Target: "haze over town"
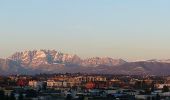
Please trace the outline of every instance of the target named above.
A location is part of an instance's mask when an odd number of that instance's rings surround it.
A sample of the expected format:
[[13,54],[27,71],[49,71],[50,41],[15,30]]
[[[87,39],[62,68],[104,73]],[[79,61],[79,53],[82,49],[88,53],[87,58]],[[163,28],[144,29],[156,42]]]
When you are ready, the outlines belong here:
[[43,0],[36,0],[23,1],[20,0],[16,1],[0,1],[0,44],[1,46],[0,51],[0,58],[7,58],[15,52],[29,50],[50,49],[54,49],[66,53],[72,54],[76,54],[83,58],[87,58],[99,56],[100,57],[104,57],[121,58],[130,61],[142,60],[155,59],[169,59],[170,57],[169,53],[170,49],[169,45],[170,41],[169,26],[170,28],[170,15],[169,11],[170,7],[169,5],[170,1],[166,0],[161,1],[159,0],[150,1],[146,0],[138,1],[132,0],[121,2],[123,1],[118,1],[106,0],[108,1],[98,0],[74,1],[59,1],[53,0],[49,1]]

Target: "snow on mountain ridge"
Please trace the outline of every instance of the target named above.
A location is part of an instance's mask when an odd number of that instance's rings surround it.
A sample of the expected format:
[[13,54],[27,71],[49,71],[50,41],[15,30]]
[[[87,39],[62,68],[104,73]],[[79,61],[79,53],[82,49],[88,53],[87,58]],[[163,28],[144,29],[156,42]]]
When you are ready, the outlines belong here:
[[53,72],[57,73],[64,72],[77,72],[98,73],[104,73],[109,74],[107,73],[118,74],[129,74],[134,75],[132,74],[138,75],[142,74],[159,75],[165,75],[165,74],[169,75],[170,67],[170,59],[164,60],[154,60],[156,59],[145,61],[127,62],[121,59],[115,59],[107,57],[95,57],[86,59],[82,59],[76,55],[72,55],[63,53],[53,50],[34,50],[32,51],[17,52],[10,57],[6,59],[1,59],[0,62],[0,72],[3,73],[29,73],[33,74],[34,73],[40,73],[44,72],[46,73]]
[[110,66],[119,65],[124,63],[127,62],[121,59],[115,59],[107,57],[101,57],[103,58],[97,57],[92,57],[94,58],[85,59],[82,64],[84,65],[82,66],[89,66],[102,65],[106,65]]
[[9,58],[15,61],[20,62],[22,66],[37,66],[47,64],[69,64],[85,66],[89,66],[106,65],[110,66],[119,65],[125,63],[125,61],[121,59],[115,59],[107,57],[101,57],[103,58],[97,57],[95,57],[82,60],[79,56],[75,55],[66,54],[53,50],[34,50],[32,51],[27,51],[21,52],[17,52],[10,57]]
[[170,63],[170,59],[160,59],[162,60],[156,59],[150,59],[152,60],[147,60],[147,62],[157,62],[166,63]]
[[80,62],[81,60],[78,56],[74,55],[65,54],[57,52],[58,51],[50,50],[36,50],[32,51],[27,51],[21,52],[17,52],[10,57],[8,58],[13,60],[19,62],[23,65],[26,66],[37,66],[45,64],[56,63],[60,62],[61,63],[71,63],[75,64]]

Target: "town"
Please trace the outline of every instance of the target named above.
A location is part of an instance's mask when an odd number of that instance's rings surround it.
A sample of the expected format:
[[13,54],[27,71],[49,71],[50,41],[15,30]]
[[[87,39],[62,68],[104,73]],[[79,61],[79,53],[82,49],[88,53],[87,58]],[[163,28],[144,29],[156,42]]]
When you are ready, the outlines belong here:
[[0,79],[0,96],[1,100],[170,100],[170,94],[169,90],[170,86],[170,77],[168,76],[164,76],[134,75],[115,75],[97,74],[75,73],[65,73],[63,74],[49,74],[27,75],[17,75],[1,76]]

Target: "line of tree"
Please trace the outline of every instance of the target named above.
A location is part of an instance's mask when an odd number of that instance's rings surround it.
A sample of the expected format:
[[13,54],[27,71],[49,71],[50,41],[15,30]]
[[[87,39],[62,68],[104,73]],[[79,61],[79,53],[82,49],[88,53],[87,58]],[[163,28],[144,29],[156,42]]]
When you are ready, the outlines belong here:
[[16,100],[15,95],[14,97],[14,93],[10,93],[12,94],[10,96],[6,95],[5,94],[4,90],[0,90],[0,100]]

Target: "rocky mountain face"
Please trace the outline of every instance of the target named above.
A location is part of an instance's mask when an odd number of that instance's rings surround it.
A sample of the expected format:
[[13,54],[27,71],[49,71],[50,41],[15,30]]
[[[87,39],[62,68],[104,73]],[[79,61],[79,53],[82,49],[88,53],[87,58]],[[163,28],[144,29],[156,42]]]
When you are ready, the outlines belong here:
[[84,60],[77,56],[78,55],[73,55],[61,53],[54,50],[38,50],[40,51],[35,50],[33,51],[31,51],[17,52],[7,59],[9,59],[15,61],[21,64],[21,66],[29,66],[34,67],[42,65],[48,65],[63,64],[72,65],[87,66],[91,66],[106,65],[110,66],[119,65],[127,62],[123,61],[125,60],[119,59],[114,59],[106,57],[104,58],[95,57],[95,58],[84,59]]
[[86,59],[82,59],[76,55],[72,55],[63,53],[53,50],[34,50],[32,51],[16,52],[11,56],[6,59],[0,59],[0,70],[1,74],[26,74],[47,73],[63,73],[67,72],[74,73],[78,72],[91,73],[96,73],[117,74],[141,74],[160,75],[170,75],[170,60],[152,60],[133,62],[127,62],[121,59],[115,59],[107,57],[99,58],[101,57],[95,57]]
[[54,50],[38,50],[40,51],[35,50],[33,51],[27,51],[21,52],[17,52],[7,59],[10,59],[19,63],[23,66],[27,66],[27,67],[29,66],[34,67],[42,65],[46,65],[59,64],[79,64],[81,63],[81,59],[76,55],[72,55],[66,54],[61,53]]
[[83,66],[96,66],[103,65],[112,66],[121,65],[127,62],[121,59],[114,59],[107,57],[100,58],[98,57],[93,57],[95,58],[91,58],[83,60],[82,65]]

